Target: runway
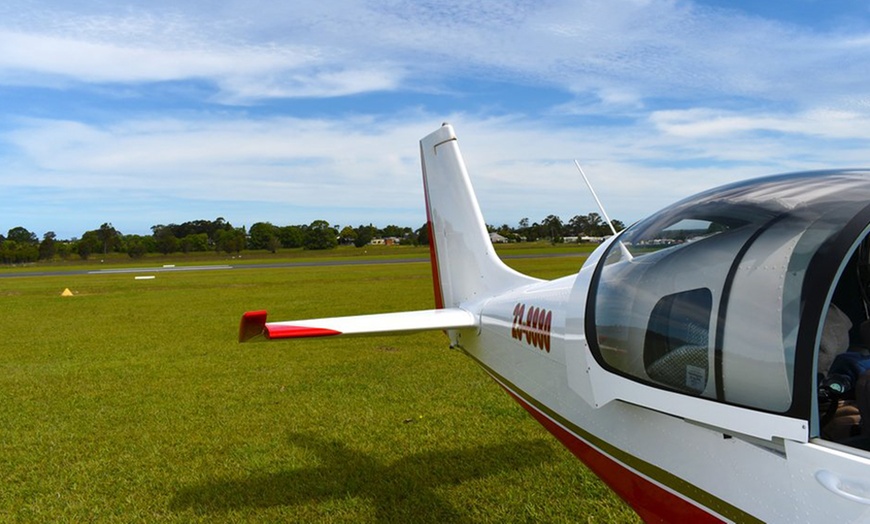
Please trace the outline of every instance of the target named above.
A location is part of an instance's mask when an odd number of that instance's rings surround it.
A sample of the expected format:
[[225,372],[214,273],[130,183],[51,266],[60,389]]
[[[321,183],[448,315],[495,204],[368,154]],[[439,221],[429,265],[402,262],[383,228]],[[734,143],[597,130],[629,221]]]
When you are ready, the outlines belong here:
[[[22,271],[6,272],[0,268],[0,278],[31,277],[44,277],[78,275],[144,274],[192,271],[235,270],[270,269],[300,267],[345,266],[397,264],[414,263],[430,263],[429,257],[411,257],[407,258],[373,259],[346,259],[288,262],[239,264],[194,265],[190,266],[178,265],[167,265],[151,267],[92,269],[55,270],[35,271]],[[544,258],[561,257],[583,257],[587,253],[557,253],[549,254],[511,255],[500,257],[504,259]]]
[[377,260],[368,259],[362,260],[333,260],[267,263],[239,264],[232,265],[226,264],[184,266],[185,265],[169,265],[149,267],[90,269],[54,270],[40,271],[19,271],[6,273],[0,270],[0,278],[65,276],[74,275],[93,275],[161,273],[191,271],[234,270],[257,269],[269,269],[295,267],[337,266],[348,265],[367,265],[401,263],[428,262],[429,258],[412,258]]

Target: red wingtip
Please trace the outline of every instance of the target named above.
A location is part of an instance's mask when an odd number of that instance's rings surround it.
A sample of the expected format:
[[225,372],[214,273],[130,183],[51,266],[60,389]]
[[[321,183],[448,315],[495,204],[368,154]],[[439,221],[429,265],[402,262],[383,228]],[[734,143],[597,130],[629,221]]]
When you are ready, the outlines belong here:
[[259,336],[266,335],[266,327],[267,311],[259,310],[261,311],[252,311],[244,313],[241,320],[239,332],[239,342],[246,342]]

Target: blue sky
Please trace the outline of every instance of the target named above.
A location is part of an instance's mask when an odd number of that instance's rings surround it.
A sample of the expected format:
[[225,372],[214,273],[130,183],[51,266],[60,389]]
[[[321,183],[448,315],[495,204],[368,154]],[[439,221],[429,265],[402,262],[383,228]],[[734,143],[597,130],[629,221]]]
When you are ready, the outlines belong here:
[[0,233],[17,226],[69,239],[109,221],[123,233],[149,234],[151,225],[222,217],[238,227],[265,220],[281,226],[325,219],[335,224],[422,225],[424,217],[417,141],[445,121],[454,124],[487,222],[516,225],[523,216],[537,222],[552,212],[564,218],[595,211],[595,204],[571,163],[581,161],[612,217],[631,223],[679,198],[716,185],[765,174],[835,167],[870,167],[870,5],[863,1],[780,0],[761,2],[626,0],[598,1],[388,1],[274,2],[259,1],[189,2],[4,1],[0,15]]

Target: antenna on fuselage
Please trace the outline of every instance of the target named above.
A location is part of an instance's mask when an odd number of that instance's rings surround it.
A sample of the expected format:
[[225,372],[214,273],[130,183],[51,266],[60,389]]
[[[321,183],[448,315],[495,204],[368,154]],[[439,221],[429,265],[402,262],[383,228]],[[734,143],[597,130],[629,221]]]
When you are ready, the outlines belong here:
[[[578,161],[574,158],[574,163],[581,175],[595,200],[597,205],[614,236],[618,234],[603,205],[597,195],[592,185]],[[622,242],[619,242],[620,248],[623,255],[628,261],[633,260],[633,256],[631,254]]]
[[588,178],[577,160],[575,158],[574,163],[584,180],[592,195],[595,200],[598,207],[606,221],[612,232],[616,236],[617,232],[603,206]]

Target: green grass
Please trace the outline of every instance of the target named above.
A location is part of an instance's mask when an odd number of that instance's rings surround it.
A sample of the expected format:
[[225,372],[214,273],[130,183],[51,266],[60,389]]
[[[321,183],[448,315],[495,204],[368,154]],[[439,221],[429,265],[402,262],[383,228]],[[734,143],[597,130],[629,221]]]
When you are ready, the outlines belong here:
[[[0,274],[23,274],[36,271],[89,270],[128,267],[158,267],[165,264],[190,265],[237,265],[289,262],[301,262],[346,259],[360,259],[379,260],[410,259],[429,260],[429,246],[389,246],[379,245],[360,248],[344,246],[329,250],[313,251],[300,248],[281,249],[274,253],[263,251],[244,251],[240,254],[229,254],[218,252],[173,253],[169,255],[149,254],[135,260],[123,253],[96,254],[84,261],[75,255],[65,260],[59,258],[20,265],[0,265]],[[574,255],[587,255],[599,244],[557,244],[541,241],[511,244],[499,244],[494,247],[501,256]]]
[[25,273],[29,271],[96,269],[111,267],[156,267],[165,264],[192,265],[219,265],[230,264],[234,265],[260,263],[283,262],[302,262],[306,261],[354,258],[382,259],[415,258],[428,260],[429,254],[428,246],[380,246],[358,248],[351,246],[343,246],[329,250],[281,249],[276,252],[246,250],[239,254],[229,254],[221,252],[202,252],[162,254],[148,254],[135,260],[124,253],[95,254],[84,260],[77,256],[72,256],[65,260],[59,258],[14,266],[0,264],[0,273]]
[[[240,345],[236,341],[238,320],[244,310],[267,308],[276,319],[427,308],[432,306],[430,270],[425,262],[399,265],[164,273],[153,280],[136,281],[131,274],[0,279],[0,341],[0,522],[602,522],[625,521],[637,518],[611,493],[460,352],[449,350],[443,334]],[[514,259],[512,266],[547,278],[576,271],[582,258]],[[76,296],[59,297],[65,287]]]

